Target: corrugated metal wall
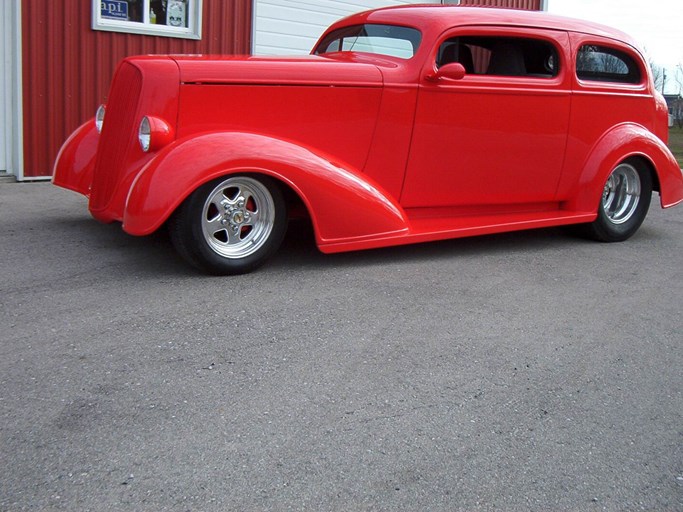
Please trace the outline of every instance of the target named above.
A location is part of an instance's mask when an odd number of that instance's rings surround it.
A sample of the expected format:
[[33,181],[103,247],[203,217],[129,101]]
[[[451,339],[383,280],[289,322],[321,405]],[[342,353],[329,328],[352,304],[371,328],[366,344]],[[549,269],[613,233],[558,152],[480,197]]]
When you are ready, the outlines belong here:
[[153,53],[201,53],[248,54],[250,50],[252,15],[252,0],[203,0],[202,41],[95,31],[91,29],[91,0],[23,0],[22,5],[24,144],[24,177],[50,176],[55,158],[62,143],[75,128],[93,115],[97,106],[105,97],[116,65],[124,56]]
[[[93,115],[97,106],[105,97],[116,65],[124,56],[151,53],[196,53],[249,54],[251,45],[252,15],[252,0],[203,0],[203,24],[201,41],[97,31],[91,29],[92,2],[88,0],[22,0],[23,88],[24,136],[24,178],[49,176],[57,153],[63,142],[76,127]],[[460,5],[498,6],[539,11],[542,0],[461,0]]]
[[541,0],[461,0],[459,5],[482,6],[486,6],[501,7],[524,10],[541,10]]

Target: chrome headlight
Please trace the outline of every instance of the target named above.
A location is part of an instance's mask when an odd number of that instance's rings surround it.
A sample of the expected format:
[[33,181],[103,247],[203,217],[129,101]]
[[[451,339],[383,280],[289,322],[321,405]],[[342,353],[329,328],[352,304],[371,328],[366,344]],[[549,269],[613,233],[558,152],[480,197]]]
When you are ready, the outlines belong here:
[[101,133],[103,125],[106,109],[105,105],[101,104],[98,108],[96,112],[95,118],[95,122],[98,133]]
[[174,131],[168,123],[159,117],[151,116],[144,116],[139,124],[138,137],[141,148],[144,152],[153,151],[160,149],[173,141],[174,137]]
[[149,119],[147,116],[143,117],[139,127],[138,137],[142,150],[145,152],[149,151],[151,143],[151,127]]

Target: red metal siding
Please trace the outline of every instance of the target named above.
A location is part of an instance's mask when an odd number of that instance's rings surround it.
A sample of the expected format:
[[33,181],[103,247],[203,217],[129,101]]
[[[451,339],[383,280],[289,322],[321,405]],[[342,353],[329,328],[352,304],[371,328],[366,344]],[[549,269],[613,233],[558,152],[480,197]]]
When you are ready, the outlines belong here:
[[541,0],[461,0],[459,5],[476,6],[482,6],[501,7],[524,10],[534,10],[536,11],[541,10]]
[[203,0],[202,41],[95,31],[91,29],[91,0],[24,0],[22,4],[24,144],[24,176],[29,177],[49,176],[59,148],[73,130],[93,115],[98,104],[105,98],[117,63],[128,55],[155,53],[189,53],[248,54],[250,50],[252,13],[252,0]]

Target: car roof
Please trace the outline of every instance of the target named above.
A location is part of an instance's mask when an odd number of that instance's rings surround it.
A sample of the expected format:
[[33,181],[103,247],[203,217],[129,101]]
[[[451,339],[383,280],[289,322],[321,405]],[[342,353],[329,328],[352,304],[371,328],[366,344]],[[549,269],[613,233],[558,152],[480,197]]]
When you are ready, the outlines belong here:
[[363,12],[347,17],[333,26],[363,23],[395,23],[421,29],[441,32],[451,27],[473,25],[503,25],[536,28],[551,29],[595,35],[617,40],[638,48],[637,44],[631,36],[618,30],[598,23],[554,15],[543,12],[499,8],[446,5],[412,5],[387,7]]

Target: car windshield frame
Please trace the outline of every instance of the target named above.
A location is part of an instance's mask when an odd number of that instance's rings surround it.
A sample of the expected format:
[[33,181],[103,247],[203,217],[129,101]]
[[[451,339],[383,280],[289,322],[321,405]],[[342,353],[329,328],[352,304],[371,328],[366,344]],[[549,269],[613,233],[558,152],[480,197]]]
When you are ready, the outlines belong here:
[[342,52],[361,52],[408,60],[414,57],[422,41],[422,33],[418,29],[401,25],[366,23],[339,28],[331,32],[321,40],[312,54],[319,55]]

